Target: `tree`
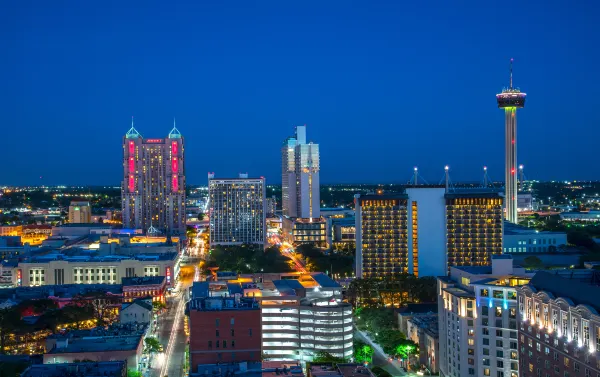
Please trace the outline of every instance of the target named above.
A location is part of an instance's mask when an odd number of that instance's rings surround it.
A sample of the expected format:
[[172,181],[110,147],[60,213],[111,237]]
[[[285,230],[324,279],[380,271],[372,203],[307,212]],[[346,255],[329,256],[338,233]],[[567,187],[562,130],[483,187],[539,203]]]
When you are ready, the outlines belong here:
[[8,337],[23,325],[20,315],[16,308],[13,307],[9,308],[0,310],[0,353],[5,354],[5,349],[6,341]]
[[354,340],[354,358],[357,363],[372,363],[372,358],[374,350],[371,346],[359,340]]
[[152,303],[153,309],[155,312],[166,308],[166,306],[164,302],[160,301],[153,301]]
[[153,337],[148,337],[144,339],[145,345],[145,347],[144,352],[149,353],[155,353],[162,352],[163,348],[161,343],[159,342],[157,338]]
[[142,372],[141,372],[131,368],[127,370],[127,377],[141,377],[143,376]]
[[318,351],[313,358],[313,363],[335,363],[333,364],[341,363],[345,363],[346,359],[338,357],[336,357],[327,352],[322,351]]
[[543,263],[541,259],[536,256],[529,256],[524,259],[524,267],[530,269],[539,269],[543,267]]
[[371,372],[377,377],[391,377],[393,376],[382,368],[378,366],[371,369]]

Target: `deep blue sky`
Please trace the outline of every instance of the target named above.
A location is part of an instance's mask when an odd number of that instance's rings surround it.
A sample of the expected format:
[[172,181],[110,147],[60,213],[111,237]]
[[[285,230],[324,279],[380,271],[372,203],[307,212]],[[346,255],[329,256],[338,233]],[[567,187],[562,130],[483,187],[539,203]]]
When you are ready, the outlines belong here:
[[492,179],[503,179],[503,112],[496,108],[494,95],[508,84],[508,60],[515,57],[515,84],[528,93],[527,107],[519,113],[519,162],[525,164],[529,179],[600,179],[598,158],[600,81],[600,28],[596,25],[600,4],[596,1],[531,1],[521,2],[473,1],[275,1],[101,1],[92,6],[90,1],[4,1],[0,14],[0,146],[3,158],[0,167],[0,184],[118,184],[121,179],[121,140],[134,114],[137,128],[145,137],[165,137],[175,117],[186,142],[188,184],[205,183],[208,170],[224,177],[242,172],[266,176],[269,183],[280,183],[280,145],[296,124],[307,124],[309,139],[321,145],[321,182],[397,182],[409,180],[414,165],[418,165],[423,176],[431,182],[441,179],[444,164],[450,164],[453,180],[480,180],[482,165],[488,165]]

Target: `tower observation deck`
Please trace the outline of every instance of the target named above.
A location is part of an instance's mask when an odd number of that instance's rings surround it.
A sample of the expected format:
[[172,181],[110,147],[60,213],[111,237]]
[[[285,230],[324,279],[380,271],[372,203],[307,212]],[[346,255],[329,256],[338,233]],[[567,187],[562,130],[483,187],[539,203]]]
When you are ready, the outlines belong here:
[[513,87],[512,68],[513,59],[511,59],[510,68],[510,84],[509,88],[505,89],[500,93],[496,95],[498,107],[505,110],[505,192],[506,214],[506,219],[513,223],[517,223],[517,121],[517,110],[525,106],[526,93],[521,92],[519,89]]

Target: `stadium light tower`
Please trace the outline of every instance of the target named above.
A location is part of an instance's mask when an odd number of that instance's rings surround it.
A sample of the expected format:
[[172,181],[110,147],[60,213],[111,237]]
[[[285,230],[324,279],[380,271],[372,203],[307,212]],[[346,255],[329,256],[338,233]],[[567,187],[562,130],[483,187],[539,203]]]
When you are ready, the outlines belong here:
[[506,214],[506,219],[513,223],[517,223],[517,173],[516,169],[517,153],[517,109],[523,108],[525,104],[526,94],[513,87],[512,67],[513,59],[510,60],[510,84],[509,88],[503,89],[502,93],[496,95],[498,108],[504,109],[505,113],[505,192]]

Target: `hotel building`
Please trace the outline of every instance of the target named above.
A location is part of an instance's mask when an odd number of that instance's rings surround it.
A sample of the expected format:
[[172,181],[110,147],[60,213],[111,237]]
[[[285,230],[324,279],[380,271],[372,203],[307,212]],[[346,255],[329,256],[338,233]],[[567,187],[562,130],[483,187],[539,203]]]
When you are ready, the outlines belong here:
[[449,377],[478,376],[519,377],[519,362],[517,328],[517,287],[526,284],[532,276],[522,268],[513,266],[511,257],[506,255],[492,256],[492,266],[471,266],[451,267],[450,277],[438,277],[438,314],[439,348],[438,363],[440,376]]
[[498,192],[488,190],[454,189],[447,191],[443,186],[415,186],[406,188],[405,193],[390,194],[384,193],[355,196],[356,262],[356,276],[361,277],[389,277],[399,273],[413,274],[417,276],[437,276],[446,275],[450,266],[490,265],[491,255],[502,253],[502,198]]
[[215,179],[213,175],[209,175],[210,245],[232,245],[253,244],[266,246],[266,187],[264,178],[253,178]]
[[150,233],[161,233],[171,235],[185,235],[186,228],[185,217],[185,192],[184,139],[175,126],[166,138],[152,139],[143,138],[133,126],[132,121],[132,127],[123,138],[123,163],[122,204],[123,228],[142,229]]
[[519,331],[519,348],[521,373],[522,377],[552,376],[579,377],[600,377],[600,357],[598,353],[600,346],[600,289],[597,272],[593,284],[589,281],[585,282],[570,279],[546,272],[538,272],[527,285],[517,288]]

